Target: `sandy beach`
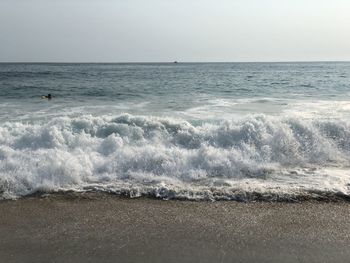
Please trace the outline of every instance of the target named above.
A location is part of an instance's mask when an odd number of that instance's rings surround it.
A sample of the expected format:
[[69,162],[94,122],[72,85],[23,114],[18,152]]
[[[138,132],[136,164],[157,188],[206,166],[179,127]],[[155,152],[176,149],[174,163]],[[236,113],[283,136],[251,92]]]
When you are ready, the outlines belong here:
[[77,196],[58,195],[42,198],[34,197],[11,201],[0,201],[0,254],[1,262],[346,262],[350,257],[350,224],[349,218],[350,204],[345,202],[330,203],[322,202],[282,203],[199,202],[179,201],[166,201],[143,198],[137,199],[129,199],[103,194],[85,194]]

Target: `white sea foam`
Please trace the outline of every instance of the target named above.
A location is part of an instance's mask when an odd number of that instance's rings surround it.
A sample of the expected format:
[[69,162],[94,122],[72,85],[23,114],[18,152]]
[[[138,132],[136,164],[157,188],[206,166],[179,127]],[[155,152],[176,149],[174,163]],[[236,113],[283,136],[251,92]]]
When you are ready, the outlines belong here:
[[2,198],[15,198],[28,195],[39,191],[45,192],[71,190],[79,191],[94,190],[113,192],[131,196],[150,195],[163,198],[205,199],[290,199],[308,196],[313,197],[340,195],[345,197],[349,195],[348,185],[350,178],[350,173],[348,169],[350,158],[350,122],[337,120],[307,119],[258,115],[218,122],[206,122],[195,125],[181,119],[136,116],[124,114],[116,117],[96,117],[88,116],[55,118],[46,123],[36,121],[32,123],[8,122],[0,125],[0,193]]

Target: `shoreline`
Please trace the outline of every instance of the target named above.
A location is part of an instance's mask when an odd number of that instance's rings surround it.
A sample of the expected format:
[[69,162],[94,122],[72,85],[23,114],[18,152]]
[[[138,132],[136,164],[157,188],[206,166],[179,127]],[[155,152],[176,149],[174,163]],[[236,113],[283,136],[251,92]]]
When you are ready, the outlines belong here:
[[0,202],[0,258],[5,262],[160,262],[307,262],[345,262],[350,256],[350,222],[348,218],[350,210],[350,203],[344,201],[336,202],[327,202],[307,201],[299,203],[273,202],[251,202],[247,203],[231,201],[203,202],[173,200],[165,201],[157,199],[143,198],[132,199],[108,194],[90,193],[81,196],[53,195],[45,197],[28,197],[12,201],[8,200]]
[[215,195],[206,197],[184,196],[161,195],[154,193],[142,193],[139,195],[132,194],[132,191],[122,190],[118,192],[95,190],[82,191],[68,190],[61,190],[57,191],[37,191],[27,195],[17,197],[0,199],[0,202],[23,200],[30,198],[45,199],[64,199],[68,200],[81,199],[98,199],[108,197],[124,199],[145,199],[165,201],[197,202],[226,202],[249,203],[302,203],[315,202],[336,203],[340,202],[350,203],[350,196],[340,192],[324,192],[322,193],[318,191],[310,192],[302,192],[291,194],[281,194],[270,192],[271,193],[249,192],[237,192],[232,196],[225,196]]

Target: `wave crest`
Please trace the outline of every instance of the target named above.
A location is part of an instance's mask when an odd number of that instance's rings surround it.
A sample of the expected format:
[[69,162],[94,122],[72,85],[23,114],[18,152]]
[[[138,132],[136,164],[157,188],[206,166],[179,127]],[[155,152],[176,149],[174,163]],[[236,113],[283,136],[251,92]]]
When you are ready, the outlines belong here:
[[85,116],[77,118],[64,117],[53,119],[46,123],[29,123],[11,122],[3,124],[0,128],[0,192],[3,198],[11,198],[27,195],[37,191],[45,191],[97,189],[102,191],[127,192],[132,196],[135,190],[139,195],[162,192],[154,195],[163,198],[195,198],[230,199],[255,193],[268,197],[272,193],[281,196],[293,196],[308,193],[343,193],[347,195],[347,174],[329,172],[329,167],[342,169],[349,163],[350,143],[350,125],[347,121],[307,120],[292,118],[269,117],[262,115],[249,116],[243,119],[218,122],[206,122],[194,124],[186,121],[167,118],[146,117],[124,114],[114,118]]

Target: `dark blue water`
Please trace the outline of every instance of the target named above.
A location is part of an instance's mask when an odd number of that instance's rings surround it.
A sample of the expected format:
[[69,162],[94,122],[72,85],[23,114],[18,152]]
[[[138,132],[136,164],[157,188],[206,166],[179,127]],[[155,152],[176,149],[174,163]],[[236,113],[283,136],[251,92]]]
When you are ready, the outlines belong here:
[[349,91],[350,63],[206,63],[200,64],[181,63],[177,64],[0,64],[0,99],[18,99],[29,98],[34,99],[42,94],[51,93],[64,100],[94,100],[99,99],[117,102],[123,100],[151,100],[158,98],[169,100],[168,96],[174,96],[181,101],[188,101],[190,95],[194,99],[199,96],[234,98],[269,97],[285,98],[287,96],[294,98],[313,97],[318,98],[341,97]]

